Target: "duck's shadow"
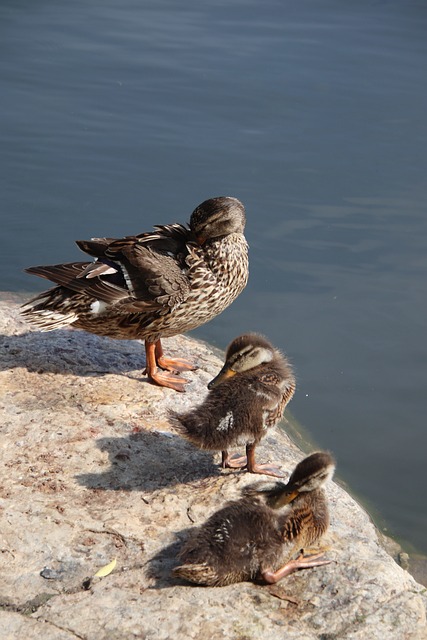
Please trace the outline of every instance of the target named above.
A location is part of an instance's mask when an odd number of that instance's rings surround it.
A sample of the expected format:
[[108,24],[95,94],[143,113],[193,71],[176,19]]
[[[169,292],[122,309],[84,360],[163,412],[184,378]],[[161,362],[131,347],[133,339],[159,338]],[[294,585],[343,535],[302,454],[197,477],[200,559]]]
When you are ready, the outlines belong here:
[[115,340],[90,334],[86,332],[72,329],[59,329],[51,332],[40,332],[30,331],[17,335],[0,335],[0,370],[8,370],[14,368],[22,367],[28,370],[45,373],[68,374],[79,376],[96,376],[108,374],[124,374],[131,371],[142,371],[145,367],[145,354],[143,345],[137,340]]
[[108,453],[110,465],[108,470],[102,473],[92,473],[77,475],[76,479],[79,484],[91,489],[110,491],[135,491],[152,492],[170,486],[187,484],[196,480],[219,475],[220,471],[213,461],[212,454],[199,451],[180,437],[171,433],[146,430],[142,430],[126,437],[112,438],[101,438],[97,440],[97,447],[102,451]]

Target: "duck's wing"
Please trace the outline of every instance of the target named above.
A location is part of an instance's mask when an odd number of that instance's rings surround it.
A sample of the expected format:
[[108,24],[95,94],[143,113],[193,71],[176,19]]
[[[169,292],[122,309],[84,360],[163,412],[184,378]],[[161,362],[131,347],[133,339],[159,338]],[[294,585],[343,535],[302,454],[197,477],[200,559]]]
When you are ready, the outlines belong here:
[[89,240],[79,240],[75,242],[81,250],[91,256],[97,258],[102,258],[109,257],[113,259],[120,256],[121,248],[136,243],[143,244],[159,251],[176,255],[185,251],[187,242],[195,239],[192,233],[186,226],[177,223],[168,225],[155,225],[153,232],[146,232],[136,235],[123,237],[119,239],[115,238],[92,238]]
[[186,273],[186,265],[179,257],[161,253],[143,244],[137,243],[132,246],[122,248],[120,261],[118,261],[125,279],[131,298],[121,304],[121,311],[134,312],[149,310],[157,310],[161,314],[171,312],[186,300],[191,290],[190,283]]
[[[112,279],[108,280],[99,278],[93,278],[89,284],[82,276],[89,263],[75,262],[62,264],[30,267],[24,270],[28,273],[42,277],[73,291],[80,293],[84,293],[98,300],[108,303],[115,303],[129,296],[129,292],[122,286],[120,286],[120,277],[117,284]],[[38,297],[44,297],[43,293]]]
[[117,265],[123,274],[131,299],[121,305],[122,311],[133,312],[148,310],[156,310],[160,313],[167,313],[177,307],[187,298],[190,291],[190,286],[187,274],[188,267],[186,261],[189,250],[187,244],[192,239],[191,232],[182,225],[174,224],[155,227],[155,231],[117,240],[109,244],[105,251],[105,257],[104,261],[107,266],[113,264]]
[[94,262],[88,263],[79,262],[47,266],[29,267],[27,272],[46,278],[75,292],[83,292],[95,299],[108,303],[118,304],[119,310],[123,313],[156,311],[161,314],[170,312],[185,300],[190,290],[189,280],[186,276],[187,267],[185,259],[188,254],[187,242],[191,241],[191,232],[182,225],[175,224],[156,227],[154,232],[119,239],[105,238],[96,238],[86,241],[77,241],[78,246],[85,252],[96,258]]

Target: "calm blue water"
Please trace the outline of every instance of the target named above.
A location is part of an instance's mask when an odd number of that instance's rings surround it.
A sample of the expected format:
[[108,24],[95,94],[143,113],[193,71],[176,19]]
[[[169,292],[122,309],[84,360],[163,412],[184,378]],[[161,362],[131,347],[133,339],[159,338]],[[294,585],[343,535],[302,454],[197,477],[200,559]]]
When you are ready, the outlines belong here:
[[40,291],[46,283],[21,273],[24,266],[79,259],[73,240],[98,235],[120,236],[150,229],[153,224],[187,220],[193,208],[206,197],[234,194],[246,203],[251,257],[251,284],[230,309],[195,334],[223,348],[237,335],[251,329],[265,333],[293,359],[300,385],[290,409],[319,446],[332,450],[337,456],[340,476],[384,518],[389,531],[427,553],[427,506],[425,498],[427,383],[426,303],[427,167],[427,6],[424,1],[252,0],[197,1],[129,0],[55,1],[3,0],[0,10],[0,156],[2,249],[0,255],[0,290]]

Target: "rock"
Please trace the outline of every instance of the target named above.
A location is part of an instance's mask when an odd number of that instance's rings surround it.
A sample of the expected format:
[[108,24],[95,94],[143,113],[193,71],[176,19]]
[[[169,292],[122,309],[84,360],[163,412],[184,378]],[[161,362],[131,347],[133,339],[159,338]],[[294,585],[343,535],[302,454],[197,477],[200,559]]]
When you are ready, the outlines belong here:
[[[332,523],[325,541],[332,564],[296,573],[274,587],[243,583],[217,589],[185,586],[169,576],[180,541],[188,528],[200,523],[227,500],[237,497],[241,488],[254,479],[245,473],[221,472],[218,467],[219,456],[199,451],[173,433],[167,419],[168,409],[187,409],[205,396],[207,383],[221,367],[219,359],[208,346],[182,336],[164,342],[168,351],[195,360],[201,368],[186,375],[192,380],[185,395],[148,384],[143,376],[143,348],[138,342],[114,341],[71,330],[43,333],[32,331],[19,317],[17,304],[10,299],[0,304],[1,411],[0,524],[0,624],[3,638],[108,640],[138,638],[161,640],[171,638],[256,640],[263,636],[304,640],[412,640],[427,638],[425,589],[394,561],[383,548],[368,514],[341,488],[332,482],[328,487]],[[303,456],[281,428],[272,431],[259,448],[259,460],[275,460],[288,473]],[[95,572],[117,558],[116,569],[104,578],[93,578]]]

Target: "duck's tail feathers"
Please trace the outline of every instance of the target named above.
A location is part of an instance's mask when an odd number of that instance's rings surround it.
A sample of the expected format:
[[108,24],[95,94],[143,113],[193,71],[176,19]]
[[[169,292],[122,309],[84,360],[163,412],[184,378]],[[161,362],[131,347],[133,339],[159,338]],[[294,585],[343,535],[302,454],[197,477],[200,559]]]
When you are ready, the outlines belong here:
[[66,327],[72,324],[78,319],[78,315],[67,302],[66,298],[62,295],[62,287],[56,287],[46,292],[40,294],[22,306],[20,311],[22,316],[43,331],[50,331]]

